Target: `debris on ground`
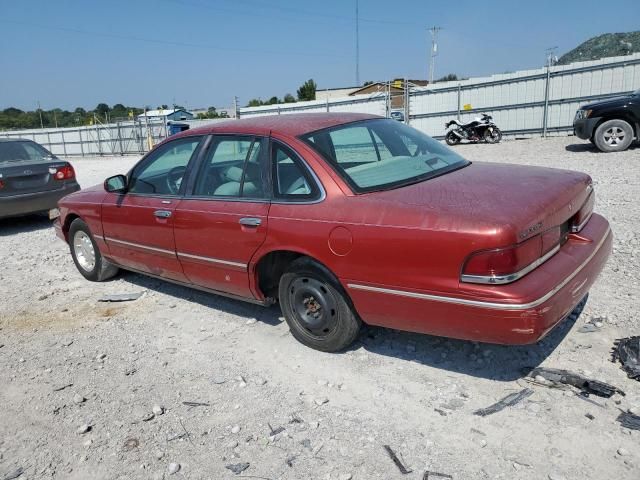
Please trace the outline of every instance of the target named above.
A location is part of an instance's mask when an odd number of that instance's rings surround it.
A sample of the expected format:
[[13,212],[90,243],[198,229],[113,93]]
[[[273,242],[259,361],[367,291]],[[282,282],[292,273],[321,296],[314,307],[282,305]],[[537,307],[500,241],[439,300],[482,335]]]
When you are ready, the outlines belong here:
[[403,464],[389,445],[383,445],[383,447],[396,466],[397,466],[401,473],[405,475],[412,472],[412,470],[407,469]]
[[500,411],[507,407],[512,406],[527,398],[535,392],[531,389],[526,388],[522,390],[508,395],[498,402],[488,407],[481,409],[475,411],[474,414],[480,416],[487,416]]
[[270,432],[269,436],[272,437],[273,437],[285,431],[285,428],[281,426],[274,429],[268,422],[267,424],[270,430]]
[[130,451],[135,449],[139,447],[139,440],[136,438],[130,437],[129,439],[128,437],[124,443],[123,448],[126,451]]
[[[538,383],[547,386],[556,386],[559,384],[569,385],[577,388],[581,390],[585,396],[592,394],[605,398],[609,398],[617,393],[623,396],[626,394],[623,391],[612,385],[597,380],[591,379],[579,374],[565,370],[540,367],[538,367],[531,370],[528,375],[530,379],[534,379]],[[545,383],[540,382],[537,377],[544,379]],[[546,383],[551,381],[551,385]]]
[[168,467],[168,472],[171,476],[172,475],[180,471],[181,467],[182,466],[178,463],[170,463]]
[[423,480],[427,480],[439,478],[453,479],[452,475],[447,474],[430,471],[425,471],[424,475],[423,476]]
[[604,323],[602,318],[591,318],[588,322],[581,326],[578,330],[579,333],[589,333],[599,331],[603,327]]
[[24,473],[24,468],[20,467],[14,471],[10,473],[5,475],[2,480],[13,480],[19,477]]
[[201,402],[183,401],[183,405],[191,407],[204,407],[204,406],[208,407],[211,405],[208,403]]
[[73,386],[73,384],[71,383],[69,384],[64,384],[64,385],[53,388],[53,390],[54,392],[59,391],[61,391],[65,389]]
[[640,416],[627,412],[623,412],[617,417],[617,421],[624,427],[633,430],[640,430]]
[[612,353],[612,361],[620,361],[623,369],[627,374],[629,378],[640,381],[640,336],[634,336],[616,340],[614,343],[614,347]]
[[140,298],[144,293],[144,291],[140,292],[129,293],[117,294],[107,294],[101,297],[98,301],[101,302],[121,302],[134,301]]
[[235,474],[237,475],[241,473],[247,469],[251,465],[248,463],[239,463],[237,464],[230,464],[225,466],[225,468],[230,470]]

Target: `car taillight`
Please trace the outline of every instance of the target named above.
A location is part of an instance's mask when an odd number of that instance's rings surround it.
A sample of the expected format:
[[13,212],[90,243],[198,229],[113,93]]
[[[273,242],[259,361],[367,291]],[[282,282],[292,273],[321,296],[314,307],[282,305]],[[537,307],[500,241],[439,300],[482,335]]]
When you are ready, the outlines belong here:
[[55,180],[64,180],[73,179],[75,176],[75,172],[72,166],[70,165],[66,165],[56,169],[54,176]]
[[570,229],[572,233],[580,232],[589,220],[593,212],[595,204],[595,195],[592,191],[591,193],[583,205],[577,213],[572,217]]
[[0,180],[0,189],[4,188],[5,184],[3,180],[1,178]]
[[461,276],[461,281],[470,283],[503,284],[512,282],[527,274],[548,259],[559,249],[561,237],[561,227],[555,227],[523,242],[503,248],[481,251],[471,254],[464,264]]

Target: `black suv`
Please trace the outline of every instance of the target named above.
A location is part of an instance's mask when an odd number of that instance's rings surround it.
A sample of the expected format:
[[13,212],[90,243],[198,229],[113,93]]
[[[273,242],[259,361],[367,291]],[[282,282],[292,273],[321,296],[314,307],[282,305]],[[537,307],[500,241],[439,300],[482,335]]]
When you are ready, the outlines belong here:
[[576,113],[573,126],[575,135],[582,139],[588,139],[604,152],[622,151],[628,148],[635,138],[640,139],[640,88],[629,95],[613,98],[582,106]]

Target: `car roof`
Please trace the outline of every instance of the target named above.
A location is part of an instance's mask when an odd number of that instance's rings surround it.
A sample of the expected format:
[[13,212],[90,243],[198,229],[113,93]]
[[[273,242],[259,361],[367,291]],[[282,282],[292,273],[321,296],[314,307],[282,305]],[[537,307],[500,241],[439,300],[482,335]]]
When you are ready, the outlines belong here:
[[27,141],[28,142],[32,142],[32,140],[24,138],[0,138],[0,142],[23,142]]
[[375,115],[359,113],[306,113],[302,114],[289,114],[260,116],[221,122],[185,131],[173,137],[201,134],[233,133],[238,134],[263,134],[278,133],[290,136],[296,136],[326,128],[361,120],[383,118]]

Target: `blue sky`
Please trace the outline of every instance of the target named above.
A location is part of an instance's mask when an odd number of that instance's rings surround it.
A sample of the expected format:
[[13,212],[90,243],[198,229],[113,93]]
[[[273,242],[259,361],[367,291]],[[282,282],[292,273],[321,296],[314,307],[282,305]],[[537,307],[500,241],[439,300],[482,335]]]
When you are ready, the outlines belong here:
[[[251,98],[295,93],[298,86],[308,78],[314,78],[321,89],[355,84],[355,0],[303,2],[290,0],[112,0],[104,1],[68,0],[0,0],[1,56],[3,67],[0,76],[0,108],[34,109],[39,99],[43,108],[93,108],[99,102],[144,106],[177,103],[190,107],[227,106],[236,94],[243,106]],[[428,26],[441,25],[435,77],[451,73],[470,77],[537,67],[544,63],[544,49],[558,45],[560,55],[595,34],[640,30],[640,9],[636,0],[616,0],[614,11],[600,0],[502,1],[360,0],[360,81],[398,77],[427,78]]]

